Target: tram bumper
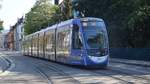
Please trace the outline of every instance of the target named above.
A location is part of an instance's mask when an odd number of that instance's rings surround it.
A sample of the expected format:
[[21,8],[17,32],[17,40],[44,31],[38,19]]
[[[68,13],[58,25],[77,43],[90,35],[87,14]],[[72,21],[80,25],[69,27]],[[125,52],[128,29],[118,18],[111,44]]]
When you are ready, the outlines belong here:
[[107,66],[109,62],[108,55],[107,56],[97,57],[92,56],[88,56],[86,59],[86,61],[85,65],[89,67],[96,67],[103,68],[107,67]]

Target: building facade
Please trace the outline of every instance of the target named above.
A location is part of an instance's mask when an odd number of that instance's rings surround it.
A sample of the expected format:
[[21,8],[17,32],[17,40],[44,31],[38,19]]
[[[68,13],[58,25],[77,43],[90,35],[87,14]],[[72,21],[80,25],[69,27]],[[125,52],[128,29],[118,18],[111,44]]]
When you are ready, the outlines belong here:
[[18,20],[17,22],[14,26],[14,50],[19,51],[22,49],[22,42],[24,35],[24,30],[23,25],[24,27],[24,21],[23,17],[19,19]]
[[0,31],[0,48],[3,48],[3,35]]
[[9,31],[5,36],[5,41],[4,39],[5,43],[4,41],[5,48],[6,47],[11,50],[20,51],[22,48],[22,42],[24,35],[24,26],[23,28],[24,24],[24,20],[23,17],[19,19],[18,19],[17,23],[15,25],[11,26]]
[[7,35],[6,38],[7,39],[6,42],[8,44],[6,44],[9,50],[14,50],[14,27],[12,26],[11,25],[10,30]]
[[4,32],[0,32],[0,48],[7,48],[6,44],[5,40],[6,42],[6,35],[7,35],[6,31],[2,31]]

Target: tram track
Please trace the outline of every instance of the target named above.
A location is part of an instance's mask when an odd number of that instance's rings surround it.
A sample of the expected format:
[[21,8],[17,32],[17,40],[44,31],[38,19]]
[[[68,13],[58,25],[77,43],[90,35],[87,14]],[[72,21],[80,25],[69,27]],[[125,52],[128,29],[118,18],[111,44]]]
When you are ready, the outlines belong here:
[[[90,72],[98,74],[101,74],[102,76],[102,74],[106,76],[110,77],[117,80],[121,81],[122,84],[135,84],[132,82],[130,82],[121,78],[113,76],[109,76],[111,75],[108,73],[99,72],[93,71],[95,72],[91,71]],[[75,69],[74,66],[73,68]],[[86,69],[81,69],[84,70]],[[85,70],[88,71],[90,70]],[[108,71],[107,69],[106,72]],[[70,66],[69,68],[71,68]],[[57,63],[57,65],[58,65],[58,64]],[[61,71],[62,71],[62,70],[61,69]]]
[[64,72],[60,69],[54,65],[52,65],[56,63],[47,62],[49,63],[46,62],[48,61],[36,59],[32,58],[34,62],[34,64],[33,62],[31,63],[31,61],[29,61],[27,62],[32,64],[33,64],[33,66],[36,72],[40,74],[42,78],[48,82],[48,84],[81,84],[79,80],[78,82],[78,80],[73,78],[73,77],[68,74]]
[[0,73],[2,73],[4,69],[4,63],[6,67],[6,65],[7,65],[5,61],[6,60],[3,60],[0,56]]
[[[149,83],[149,81],[148,80],[141,77],[134,76],[130,76],[132,75],[127,73],[121,72],[120,70],[116,70],[111,68],[108,70],[103,71],[105,70],[93,70],[95,71],[91,70],[81,69],[82,70],[94,73],[100,75],[102,75],[107,76],[119,81],[123,84],[133,84],[136,82],[134,81],[129,81],[129,78],[132,78],[134,80],[141,80],[141,79],[147,82],[144,83]],[[61,75],[64,74],[62,75],[66,74],[65,75],[67,74],[68,77],[66,78],[71,77],[74,81],[74,78],[71,76],[68,75],[70,74],[63,72],[64,71],[58,68],[62,68],[61,67],[55,67],[58,66],[63,66],[58,64],[52,63],[54,65],[46,64],[45,63],[46,68],[50,68],[48,69],[55,71]],[[76,69],[74,67],[70,67],[66,66],[68,67],[65,66],[67,68],[71,68]],[[76,84],[80,84],[80,82],[74,82]],[[116,74],[122,75],[120,76],[116,76]],[[78,81],[80,80],[75,79],[75,81],[77,80]],[[64,67],[63,68],[64,69]]]
[[114,76],[114,74],[108,73],[106,71],[106,73],[99,71],[92,71],[92,73],[101,74],[105,75],[114,79],[121,81],[125,84],[135,84],[132,82],[130,82],[119,77]]
[[[136,78],[140,80],[141,79],[149,82],[150,84],[150,79],[136,75],[129,73],[121,71],[126,69],[115,70],[117,69],[114,70],[114,69],[111,71],[116,71],[123,74],[127,75],[131,75]],[[135,71],[130,70],[132,72],[133,72]],[[128,70],[128,71],[129,71],[129,70]]]
[[79,81],[75,79],[71,76],[63,71],[54,66],[50,65],[52,66],[48,66],[49,69],[52,69],[57,72],[61,75],[66,76],[65,78],[69,78],[70,80],[76,84],[80,84],[80,81]]
[[[144,84],[142,83],[146,84],[150,83],[149,79],[144,78],[142,77],[138,77],[143,75],[136,76],[138,75],[134,74],[127,73],[130,72],[134,72],[134,71],[126,69],[122,69],[118,67],[113,66],[109,66],[108,70],[96,70],[94,69],[90,70],[82,69],[77,67],[73,67],[55,63],[51,62],[47,62],[42,60],[34,63],[39,66],[41,66],[37,68],[40,68],[39,73],[41,73],[45,75],[45,74],[47,75],[42,77],[44,78],[45,77],[49,78],[51,83],[48,84],[58,84],[57,81],[61,80],[61,77],[65,79],[67,79],[71,80],[73,84],[78,84],[85,83],[86,80],[83,80],[83,78],[86,79],[86,78],[90,78],[92,80],[96,79],[92,77],[95,77],[101,81],[101,83],[108,84],[105,82],[109,82],[102,79],[103,78],[104,78],[115,81],[115,80],[117,81],[118,79],[118,82],[115,83],[124,84]],[[96,81],[93,81],[89,83],[95,82]],[[86,75],[86,74],[90,74],[91,75]],[[87,84],[89,82],[88,80]],[[124,72],[127,71],[129,72]],[[81,73],[84,72],[86,73]],[[136,73],[138,73],[137,71]],[[144,75],[146,74],[142,74]],[[94,75],[95,74],[97,75]]]
[[[52,69],[52,68],[56,68],[54,70],[56,70],[57,72],[59,72],[60,74],[65,74],[66,75],[66,74],[69,75],[69,73],[62,72],[64,71],[58,68],[61,68],[61,67],[57,68],[57,67],[55,67],[56,66],[59,65],[59,66],[63,66],[58,64],[49,65],[47,64],[48,65],[48,68]],[[101,75],[103,74],[104,75],[112,78],[116,80],[119,80],[119,83],[121,83],[121,84],[134,84],[132,82],[129,82],[122,79],[116,77],[113,77],[113,76],[109,76],[103,73]],[[68,76],[75,80],[75,81],[77,81],[77,82],[75,82],[75,84],[81,84],[80,81],[72,77],[72,76]],[[67,66],[67,67],[65,66],[66,68],[69,68],[69,69],[72,68],[72,69],[78,69],[77,67],[75,68],[74,67],[69,67]],[[87,71],[93,73],[94,73],[88,70],[82,69],[81,70]],[[54,67],[53,65],[55,65]],[[60,73],[61,71],[62,73]],[[63,67],[64,70],[64,67]],[[80,69],[79,69],[80,70]],[[95,72],[94,72],[95,73]],[[97,74],[97,73],[96,73]],[[97,75],[98,76],[98,75]]]
[[[116,71],[123,74],[126,74],[126,75],[132,75],[133,77],[139,78],[144,80],[148,80],[148,82],[150,82],[150,77],[149,78],[148,77],[145,77],[140,75],[147,75],[150,74],[150,72],[146,72],[146,71],[133,70],[133,68],[129,65],[126,66],[124,65],[124,67],[110,66],[110,67],[112,71]],[[128,67],[127,66],[130,66],[130,68]],[[137,69],[140,69],[140,68],[137,68]],[[135,68],[136,68],[136,67]]]
[[110,65],[110,67],[112,67],[124,69],[130,71],[132,71],[143,74],[150,74],[149,70],[150,72],[150,67],[140,66],[129,64],[117,62],[111,62]]
[[[11,84],[11,82],[15,83],[16,84],[20,83],[25,84],[27,83],[32,84],[53,84],[46,74],[40,67],[40,66],[37,65],[35,66],[36,63],[33,61],[25,58],[25,59],[20,56],[19,54],[13,53],[11,54],[8,55],[10,56],[6,56],[6,60],[7,59],[9,60],[11,64],[10,68],[7,69],[6,72],[2,73],[2,76],[0,73],[0,78],[4,80],[1,80],[0,82],[1,82],[5,81],[9,83],[10,84]],[[11,66],[12,67],[15,62],[15,69],[14,66],[12,70]],[[23,61],[23,60],[27,60],[28,61]],[[4,54],[7,55],[9,54]],[[15,56],[17,57],[14,57]],[[8,80],[10,81],[7,81]]]
[[137,66],[146,67],[150,67],[150,65],[146,64],[133,63],[130,63],[118,61],[109,61],[112,63],[117,63],[130,65]]
[[9,58],[2,56],[0,56],[0,59],[4,61],[5,63],[6,64],[2,66],[4,66],[2,69],[2,73],[1,71],[0,76],[5,75],[3,74],[9,73],[7,71],[11,69],[13,66],[14,68],[14,64]]
[[45,79],[46,79],[48,84],[53,84],[52,80],[51,80],[47,74],[41,69],[39,67],[35,66],[35,72],[36,70],[39,74],[40,73],[41,76]]
[[[73,83],[72,84],[82,84],[80,83],[81,82],[75,79],[73,77],[66,73],[64,71],[54,66],[46,63],[45,62],[43,67],[44,67],[50,70],[51,71],[59,75],[59,76],[63,77],[63,79],[65,79],[65,80],[69,80],[69,84]],[[52,77],[50,77],[52,82],[52,81],[53,78]],[[56,81],[53,82],[51,84],[54,84]],[[42,65],[41,66],[42,66]],[[48,75],[47,75],[48,76]],[[51,76],[51,75],[50,75]]]
[[[124,72],[124,70],[116,68],[115,69],[111,67],[107,70],[105,71],[99,70],[95,70],[91,72],[99,74],[104,74],[111,77],[122,81],[128,84],[135,84],[135,81],[137,83],[138,82],[140,84],[145,83],[143,84],[150,83],[149,79],[143,78],[144,77],[135,76],[134,74],[130,74],[126,72]],[[143,81],[140,81],[141,80]]]

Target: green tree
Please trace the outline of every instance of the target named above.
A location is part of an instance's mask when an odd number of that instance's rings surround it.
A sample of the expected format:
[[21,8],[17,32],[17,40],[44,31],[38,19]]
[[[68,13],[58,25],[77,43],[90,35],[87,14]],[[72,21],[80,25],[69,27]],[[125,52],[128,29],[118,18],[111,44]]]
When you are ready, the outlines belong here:
[[[4,29],[3,26],[3,21],[0,20],[0,32]],[[1,8],[1,3],[0,4],[0,10]],[[2,0],[0,0],[0,2],[2,2]]]
[[74,5],[70,2],[73,0],[64,0],[62,4],[61,5],[61,14],[57,6],[50,5],[49,0],[38,0],[34,7],[31,10],[27,15],[26,13],[25,27],[26,29],[25,30],[28,34],[39,30],[47,26],[48,24],[51,25],[59,21],[61,16],[61,20],[66,20],[72,18],[72,8],[74,8],[80,12],[80,13],[86,17],[96,17],[104,19],[104,20],[106,23],[109,34],[110,46],[113,47],[150,47],[150,36],[149,38],[150,32],[150,28],[149,30],[150,24],[149,26],[150,18],[150,0],[76,0],[78,1],[78,5],[76,6],[71,6]]
[[25,26],[24,24],[25,32],[26,34],[30,34],[32,33],[40,30],[47,27],[48,26],[55,24],[57,21],[58,23],[59,18],[57,14],[59,13],[59,9],[58,6],[54,5],[51,4],[49,0],[38,0],[33,7],[32,9],[31,7],[31,11],[26,14],[25,21]]
[[0,33],[3,29],[3,21],[0,21]]
[[128,37],[129,37],[128,41],[131,46],[134,47],[150,47],[150,36],[149,38],[150,34],[150,23],[149,25],[150,21],[150,1],[148,0],[142,0],[138,6],[137,4],[137,10],[136,10],[129,15],[130,19],[129,17],[128,23],[128,27],[127,27],[129,32]]
[[106,23],[108,28],[110,40],[110,46],[113,47],[146,47],[149,45],[150,48],[149,33],[150,35],[149,25],[150,19],[150,0],[80,0],[79,2],[79,6],[78,10],[83,13],[87,17],[98,17],[104,19],[104,20]]
[[71,0],[65,0],[61,3],[60,8],[60,15],[62,20],[66,20],[72,18],[72,7]]

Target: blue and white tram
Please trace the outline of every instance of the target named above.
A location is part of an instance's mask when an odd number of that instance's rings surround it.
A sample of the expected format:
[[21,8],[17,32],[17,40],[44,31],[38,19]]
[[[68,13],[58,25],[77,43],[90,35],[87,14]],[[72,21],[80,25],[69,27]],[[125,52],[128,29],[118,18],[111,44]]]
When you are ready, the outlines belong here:
[[24,55],[28,55],[45,59],[63,63],[73,65],[80,65],[92,67],[107,67],[109,60],[109,46],[107,32],[105,25],[103,20],[98,18],[87,17],[85,18],[81,18],[73,19],[66,21],[60,23],[47,28],[35,33],[25,37],[24,41],[23,42]]

